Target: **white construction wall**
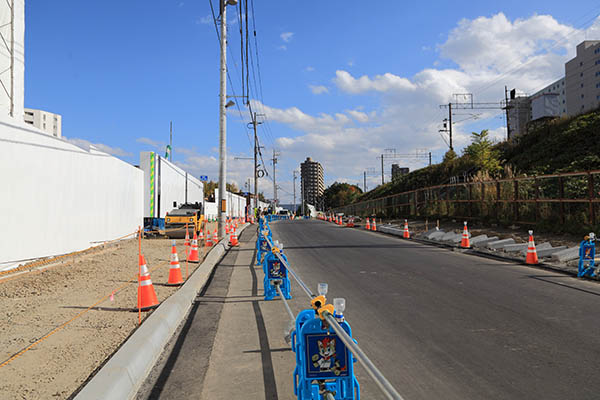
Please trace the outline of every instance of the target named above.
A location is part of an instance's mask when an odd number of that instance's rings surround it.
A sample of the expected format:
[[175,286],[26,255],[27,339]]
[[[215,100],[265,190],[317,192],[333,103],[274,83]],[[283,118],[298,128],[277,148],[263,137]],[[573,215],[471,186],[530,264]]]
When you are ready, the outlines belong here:
[[0,80],[6,91],[0,87],[0,112],[1,116],[10,115],[12,102],[12,107],[13,117],[19,122],[23,121],[24,113],[24,85],[25,53],[24,45],[25,27],[25,11],[24,0],[8,0],[0,2],[0,33],[5,40],[0,42]]
[[144,173],[144,216],[149,217],[164,218],[166,213],[186,202],[190,203],[203,202],[203,185],[201,181],[189,174],[166,159],[153,152],[140,152],[140,168]]
[[2,221],[0,232],[0,270],[21,260],[66,253],[91,247],[95,242],[113,239],[133,232],[143,224],[143,172],[128,163],[94,149],[83,149],[60,139],[48,135],[30,126],[7,117],[0,116],[0,182],[2,189],[0,200],[0,214]]
[[[246,197],[235,194],[226,191],[227,197],[227,215],[234,217],[245,217],[245,209],[247,202]],[[216,189],[215,194],[216,194],[217,202],[205,202],[205,214],[207,218],[214,218],[218,217],[218,210],[217,206],[218,202],[218,189]],[[259,201],[259,205],[263,210],[267,208],[269,204]],[[250,210],[253,211],[255,202],[253,198],[251,198],[251,206]]]

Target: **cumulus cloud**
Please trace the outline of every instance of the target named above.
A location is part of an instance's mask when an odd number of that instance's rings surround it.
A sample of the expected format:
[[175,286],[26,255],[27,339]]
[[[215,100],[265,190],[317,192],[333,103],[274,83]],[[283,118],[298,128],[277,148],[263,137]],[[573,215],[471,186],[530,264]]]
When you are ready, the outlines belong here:
[[93,143],[87,140],[79,138],[68,138],[63,136],[64,140],[86,150],[88,150],[92,147],[102,152],[110,154],[114,156],[121,157],[129,157],[133,154],[118,147],[114,147],[101,143]]
[[292,32],[284,32],[280,34],[280,37],[284,42],[289,43],[293,37],[294,35],[294,33]]
[[[293,169],[309,155],[323,164],[327,184],[337,181],[362,182],[363,172],[373,167],[379,170],[379,158],[386,148],[395,148],[399,154],[413,154],[417,148],[434,152],[434,162],[440,161],[447,147],[439,132],[442,120],[447,116],[447,111],[437,106],[451,102],[455,93],[473,93],[476,101],[498,103],[498,110],[474,111],[481,115],[478,120],[461,122],[454,126],[454,144],[457,151],[470,143],[470,131],[489,128],[494,141],[505,137],[500,101],[504,96],[504,84],[531,94],[564,75],[564,63],[575,55],[575,46],[587,37],[600,37],[600,23],[598,19],[586,30],[577,29],[559,22],[551,16],[540,15],[510,20],[502,12],[492,16],[460,20],[441,44],[426,43],[422,49],[436,48],[439,57],[430,68],[425,68],[409,77],[389,70],[372,75],[353,74],[343,69],[336,70],[332,82],[342,93],[351,94],[347,101],[365,105],[363,95],[371,95],[371,110],[354,106],[344,111],[312,115],[297,107],[278,108],[259,104],[271,121],[290,126],[296,133],[276,139],[276,144],[286,156],[281,161],[281,168]],[[409,157],[393,161],[412,169],[425,166],[427,161]],[[367,185],[372,188],[381,179],[379,174],[368,179]],[[389,180],[391,161],[384,166]]]
[[317,95],[320,94],[327,93],[329,92],[328,88],[322,85],[316,85],[318,86],[313,85],[309,85],[309,87],[312,93]]

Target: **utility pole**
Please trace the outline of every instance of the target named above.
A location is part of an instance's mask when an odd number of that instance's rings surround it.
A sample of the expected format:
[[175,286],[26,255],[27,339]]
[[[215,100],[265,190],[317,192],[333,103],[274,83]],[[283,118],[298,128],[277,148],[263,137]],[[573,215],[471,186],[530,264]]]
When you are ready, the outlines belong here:
[[306,215],[305,214],[305,195],[304,180],[301,175],[300,179],[301,181],[301,196],[302,212],[302,216]]
[[364,190],[365,194],[367,191],[366,178],[366,174],[367,174],[365,170],[364,173],[363,182]]
[[432,164],[432,154],[433,153],[429,152],[429,166],[433,165]]
[[272,160],[273,164],[273,179],[274,199],[274,205],[275,209],[276,209],[278,201],[277,193],[276,174],[276,165],[278,160],[277,158],[280,154],[273,149],[273,156]]
[[173,153],[172,146],[172,121],[170,121],[170,136],[169,153],[169,161],[172,161],[172,151]]
[[226,11],[227,5],[236,5],[238,0],[220,0],[220,74],[219,113],[219,176],[218,189],[219,193],[218,216],[218,235],[221,239],[225,237],[225,222],[227,209],[226,202],[226,107],[233,104],[233,100],[226,104],[226,81],[227,73],[226,54],[227,38]]
[[449,144],[450,150],[453,150],[453,136],[452,117],[452,103],[449,103],[448,105],[449,117]]
[[382,153],[381,158],[381,174],[382,186],[384,183],[384,157]]
[[294,203],[293,210],[293,214],[295,214],[297,210],[296,205],[296,188],[295,184],[297,177],[297,172],[295,169],[293,172],[293,205]]
[[507,139],[508,140],[509,140],[511,136],[510,133],[509,114],[509,102],[507,86],[505,86],[505,101],[506,119]]

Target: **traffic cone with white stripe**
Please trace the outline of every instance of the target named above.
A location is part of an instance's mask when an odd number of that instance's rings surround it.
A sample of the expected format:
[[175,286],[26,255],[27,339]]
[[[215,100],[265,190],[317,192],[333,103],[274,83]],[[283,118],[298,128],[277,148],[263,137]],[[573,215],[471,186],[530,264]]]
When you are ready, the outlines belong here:
[[370,230],[371,229],[370,224],[369,218],[366,218],[366,224],[365,226],[366,230]]
[[190,248],[190,240],[188,226],[186,223],[186,232],[184,244],[185,247],[186,257],[187,258],[189,254]]
[[138,308],[144,311],[151,309],[155,307],[159,304],[151,279],[149,271],[146,264],[144,256],[141,253],[139,256],[139,265],[140,271],[138,291]]
[[230,223],[226,223],[225,228],[225,233],[228,234],[230,233],[229,224]]
[[194,235],[192,240],[191,249],[191,250],[187,258],[188,263],[189,262],[198,263],[199,261],[198,244],[197,235],[195,231],[194,230]]
[[376,218],[373,218],[373,220],[371,226],[371,230],[373,231],[377,231],[376,224]]
[[239,246],[239,243],[236,231],[236,229],[234,228],[231,235],[230,234],[230,238],[229,242],[230,246]]
[[170,259],[170,267],[168,281],[166,285],[171,286],[179,285],[183,283],[183,280],[176,247],[175,240],[172,240],[172,249]]
[[213,243],[216,245],[219,241],[217,230],[216,228],[213,235]]
[[405,219],[404,223],[403,238],[408,239],[410,239],[410,233],[409,231],[407,219]]
[[206,235],[205,246],[206,247],[212,247],[213,245],[212,239],[211,237],[210,230],[207,229]]
[[526,264],[531,264],[533,265],[538,264],[539,260],[538,259],[537,253],[533,236],[533,231],[529,229],[529,236],[527,253],[526,258]]
[[464,221],[464,226],[462,238],[460,247],[463,248],[470,248],[469,235],[467,225],[467,221]]

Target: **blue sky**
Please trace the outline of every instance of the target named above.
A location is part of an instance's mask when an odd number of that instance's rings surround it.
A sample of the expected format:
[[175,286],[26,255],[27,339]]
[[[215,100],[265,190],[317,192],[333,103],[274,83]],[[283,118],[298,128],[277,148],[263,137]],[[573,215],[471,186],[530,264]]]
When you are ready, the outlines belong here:
[[[526,1],[482,2],[465,1],[443,2],[385,2],[345,1],[254,1],[263,97],[254,88],[255,109],[266,114],[268,121],[258,130],[266,162],[274,147],[281,152],[277,173],[284,202],[291,202],[292,172],[307,155],[324,164],[327,185],[336,180],[362,184],[362,170],[379,167],[376,156],[389,147],[401,153],[411,153],[418,149],[432,150],[434,161],[440,160],[447,147],[437,131],[445,114],[437,105],[450,100],[453,93],[473,92],[477,101],[500,101],[504,84],[531,93],[564,74],[564,62],[574,55],[574,47],[581,39],[600,39],[600,26],[595,18],[600,11],[600,2],[580,0],[575,8],[570,2]],[[168,140],[169,120],[174,124],[174,161],[192,173],[216,178],[218,133],[218,43],[208,1],[66,1],[54,2],[27,0],[26,5],[26,106],[63,114],[63,136],[80,144],[93,143],[135,165],[142,150],[163,150]],[[230,157],[252,155],[246,125],[249,116],[242,105],[243,122],[234,108],[228,119],[228,145]],[[497,139],[505,135],[503,115],[489,112],[473,122],[455,125],[457,148],[467,145],[469,131],[490,128]],[[228,10],[230,43],[229,66],[236,94],[241,94],[239,40],[237,14],[231,6]],[[230,180],[242,185],[251,175],[251,163],[229,159]],[[272,183],[264,178],[261,188],[269,198],[272,194]],[[399,162],[413,169],[424,165],[422,161],[406,160]],[[380,178],[372,177],[367,185],[372,188]]]

